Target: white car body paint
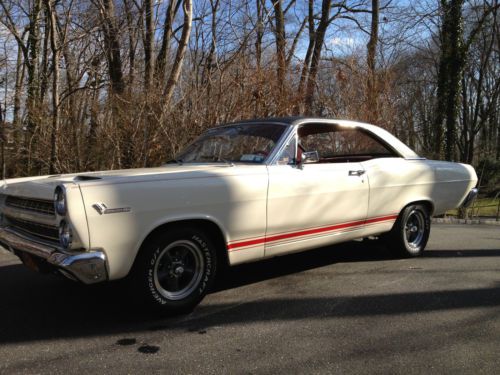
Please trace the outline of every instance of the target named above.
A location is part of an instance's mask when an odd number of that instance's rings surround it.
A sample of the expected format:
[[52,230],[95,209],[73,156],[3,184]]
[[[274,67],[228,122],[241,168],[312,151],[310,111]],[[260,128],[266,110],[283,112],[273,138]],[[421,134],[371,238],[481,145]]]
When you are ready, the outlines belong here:
[[[156,168],[96,172],[6,180],[0,183],[1,209],[4,214],[14,214],[21,219],[57,226],[62,218],[58,214],[51,220],[31,213],[15,212],[5,205],[5,196],[52,200],[56,186],[63,186],[66,190],[68,206],[66,218],[73,227],[74,247],[86,251],[101,249],[106,254],[108,278],[112,280],[125,277],[130,271],[141,245],[151,232],[164,224],[188,220],[205,220],[216,224],[224,236],[229,263],[233,265],[382,233],[390,230],[402,209],[411,202],[426,201],[433,207],[432,215],[437,215],[460,205],[477,182],[476,172],[470,165],[423,159],[388,132],[375,126],[350,121],[315,119],[297,119],[288,124],[292,131],[302,124],[317,122],[362,129],[389,145],[400,156],[374,159],[358,162],[293,165],[280,165],[275,162],[255,165],[218,163],[206,164],[171,164]],[[102,203],[114,213],[102,213],[93,206]],[[351,171],[362,171],[361,175],[349,175]]]

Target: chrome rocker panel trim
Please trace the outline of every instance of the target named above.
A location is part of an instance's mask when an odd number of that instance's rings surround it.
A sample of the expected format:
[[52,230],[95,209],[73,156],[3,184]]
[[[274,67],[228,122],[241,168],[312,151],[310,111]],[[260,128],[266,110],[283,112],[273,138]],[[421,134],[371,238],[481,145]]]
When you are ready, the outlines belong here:
[[102,250],[80,251],[75,251],[67,252],[49,244],[34,241],[25,237],[8,227],[0,227],[0,244],[4,246],[9,251],[14,253],[16,251],[28,253],[43,259],[49,264],[57,268],[65,276],[71,279],[87,284],[92,284],[108,280],[107,264],[106,255]]

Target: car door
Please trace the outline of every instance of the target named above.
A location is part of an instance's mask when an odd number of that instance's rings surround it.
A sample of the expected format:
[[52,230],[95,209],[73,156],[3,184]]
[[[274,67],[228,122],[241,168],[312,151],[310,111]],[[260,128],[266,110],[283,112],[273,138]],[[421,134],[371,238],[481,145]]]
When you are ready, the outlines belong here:
[[[265,246],[265,256],[269,256],[312,248],[358,237],[364,226],[368,208],[369,190],[364,169],[359,161],[339,161],[328,157],[336,147],[334,138],[331,133],[336,129],[329,124],[306,124],[301,127],[296,135],[285,148],[277,163],[268,167],[269,177],[267,216],[267,226]],[[315,155],[319,157],[307,160],[299,160],[304,153],[308,156]]]

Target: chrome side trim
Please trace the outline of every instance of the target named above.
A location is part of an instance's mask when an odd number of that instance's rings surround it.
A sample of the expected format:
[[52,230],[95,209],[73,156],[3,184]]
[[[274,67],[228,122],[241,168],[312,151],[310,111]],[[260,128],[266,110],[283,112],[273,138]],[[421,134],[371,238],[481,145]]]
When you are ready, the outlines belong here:
[[91,206],[101,215],[105,214],[122,213],[130,212],[131,211],[131,207],[130,207],[108,208],[105,203],[99,202],[96,203]]
[[108,280],[107,261],[104,251],[97,249],[89,251],[75,251],[67,252],[60,248],[52,245],[33,241],[19,234],[8,227],[0,227],[0,244],[6,247],[10,252],[24,252],[41,258],[60,270],[62,274],[66,276],[71,275],[73,278],[86,284],[92,284]]
[[478,192],[478,190],[477,188],[473,188],[468,194],[460,206],[466,208],[470,206],[473,202],[477,196]]

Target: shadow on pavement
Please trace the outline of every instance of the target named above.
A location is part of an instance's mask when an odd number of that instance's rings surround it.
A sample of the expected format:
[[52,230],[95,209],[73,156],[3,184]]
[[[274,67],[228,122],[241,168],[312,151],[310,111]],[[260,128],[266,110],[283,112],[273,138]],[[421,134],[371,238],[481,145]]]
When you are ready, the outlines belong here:
[[441,258],[448,258],[471,257],[500,257],[500,249],[480,249],[478,250],[436,250],[428,251],[424,252],[424,257],[429,258],[434,258],[432,257]]
[[[11,343],[38,340],[85,337],[113,334],[130,334],[134,332],[153,330],[195,330],[199,327],[238,324],[243,322],[303,319],[318,319],[337,317],[406,314],[418,312],[500,305],[500,286],[482,289],[440,291],[400,294],[387,294],[345,297],[260,300],[236,304],[219,304],[201,305],[191,315],[169,318],[153,316],[140,306],[130,304],[128,292],[121,282],[90,286],[80,285],[52,275],[41,275],[30,271],[21,265],[0,266],[0,343]],[[355,242],[235,267],[226,270],[216,284],[215,291],[220,291],[342,262],[381,261],[392,258],[384,249]],[[500,256],[500,250],[467,250],[463,251],[429,251],[426,257],[493,256]]]

